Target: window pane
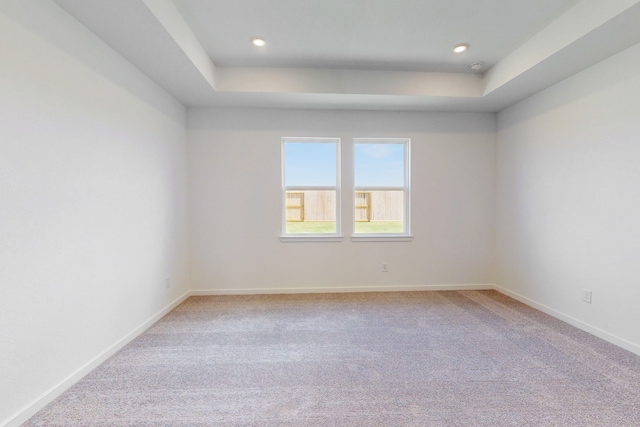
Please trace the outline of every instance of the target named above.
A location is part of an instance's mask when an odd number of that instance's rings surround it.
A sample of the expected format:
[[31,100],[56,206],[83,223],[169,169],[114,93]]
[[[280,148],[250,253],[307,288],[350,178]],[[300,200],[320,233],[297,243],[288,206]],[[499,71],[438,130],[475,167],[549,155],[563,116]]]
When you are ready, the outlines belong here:
[[336,186],[336,143],[291,142],[285,142],[285,186]]
[[404,178],[405,145],[397,143],[357,143],[355,146],[355,187],[402,187],[405,185]]
[[399,234],[404,232],[404,226],[403,222],[404,214],[404,191],[394,191],[356,191],[354,202],[355,210],[354,214],[355,220],[355,233],[374,234],[383,234],[388,233]]
[[305,190],[303,191],[286,191],[286,234],[313,234],[336,233],[336,190],[322,191]]

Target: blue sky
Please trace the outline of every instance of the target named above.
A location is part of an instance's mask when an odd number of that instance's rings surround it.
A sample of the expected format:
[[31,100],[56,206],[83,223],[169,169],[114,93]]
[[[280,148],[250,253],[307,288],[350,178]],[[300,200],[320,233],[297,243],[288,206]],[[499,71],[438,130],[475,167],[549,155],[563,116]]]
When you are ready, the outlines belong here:
[[285,174],[286,186],[336,186],[336,143],[303,143],[287,142],[285,145],[285,157],[286,163]]
[[[336,186],[336,143],[304,143],[286,142],[285,147],[285,157],[286,161],[285,176],[287,186]],[[404,183],[404,144],[375,143],[371,144],[360,143],[355,145],[355,186],[402,187]]]
[[355,145],[355,186],[360,187],[364,186],[379,187],[402,187],[404,184],[404,144],[395,144],[381,143],[367,144],[361,143]]

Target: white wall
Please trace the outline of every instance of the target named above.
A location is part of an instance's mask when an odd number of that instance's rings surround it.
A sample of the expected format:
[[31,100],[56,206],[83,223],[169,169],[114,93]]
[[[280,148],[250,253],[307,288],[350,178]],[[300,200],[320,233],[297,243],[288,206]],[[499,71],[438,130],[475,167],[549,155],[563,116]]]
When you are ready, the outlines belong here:
[[[498,117],[497,192],[497,284],[508,290],[602,336],[640,354],[640,178],[640,45],[637,45],[501,112]],[[593,304],[581,302],[584,287],[593,291]]]
[[[0,425],[17,414],[16,423],[26,414],[19,411],[48,392],[188,291],[185,109],[115,52],[51,2],[42,0],[7,0],[0,4]],[[173,286],[165,290],[165,277],[172,276]]]
[[[402,287],[436,285],[493,284],[494,187],[495,114],[270,110],[188,109],[190,199],[190,250],[192,287],[196,290],[239,291],[251,289],[256,291],[325,289],[340,290],[362,287]],[[281,229],[281,137],[320,136],[342,138],[343,188],[343,220],[344,242],[284,243],[279,240]],[[352,181],[349,166],[352,162],[351,140],[355,137],[408,137],[412,139],[412,211],[414,240],[410,242],[354,242],[350,240],[352,198],[350,192]],[[389,273],[381,273],[382,262],[389,263]]]

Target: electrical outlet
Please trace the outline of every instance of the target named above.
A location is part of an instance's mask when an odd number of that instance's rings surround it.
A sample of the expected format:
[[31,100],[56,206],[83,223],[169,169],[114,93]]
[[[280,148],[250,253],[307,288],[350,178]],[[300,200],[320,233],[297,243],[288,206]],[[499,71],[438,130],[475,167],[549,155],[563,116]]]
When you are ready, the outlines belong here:
[[587,303],[591,304],[592,300],[592,291],[587,289],[583,289],[583,301]]
[[388,272],[388,265],[387,263],[383,263],[381,267],[381,271],[385,273]]
[[168,289],[171,287],[171,277],[166,277],[165,282],[165,288]]

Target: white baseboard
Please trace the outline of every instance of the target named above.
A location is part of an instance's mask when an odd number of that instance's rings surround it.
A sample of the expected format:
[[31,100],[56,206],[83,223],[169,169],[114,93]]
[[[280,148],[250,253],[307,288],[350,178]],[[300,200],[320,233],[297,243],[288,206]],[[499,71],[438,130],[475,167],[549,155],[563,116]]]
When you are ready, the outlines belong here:
[[59,383],[27,405],[17,413],[5,421],[0,422],[0,427],[18,427],[76,383],[94,369],[150,327],[165,315],[190,296],[190,292],[187,292],[168,305],[146,321],[95,357]]
[[192,296],[236,295],[280,294],[326,293],[347,293],[370,292],[418,291],[457,290],[487,290],[494,289],[494,284],[461,284],[457,285],[427,285],[405,286],[341,287],[325,287],[303,288],[250,288],[228,289],[198,289],[190,291]]
[[634,343],[612,334],[575,318],[516,293],[508,290],[497,285],[493,285],[493,289],[503,294],[567,323],[575,327],[638,355],[640,355],[640,345]]

